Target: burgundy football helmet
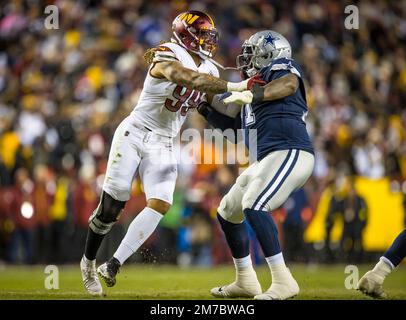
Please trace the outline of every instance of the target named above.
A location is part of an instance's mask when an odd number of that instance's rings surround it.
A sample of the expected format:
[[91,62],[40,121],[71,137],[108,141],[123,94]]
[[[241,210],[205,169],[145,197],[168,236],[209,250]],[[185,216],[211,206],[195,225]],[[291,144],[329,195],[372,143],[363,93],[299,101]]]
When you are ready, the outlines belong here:
[[182,46],[186,49],[197,54],[204,59],[208,57],[211,58],[215,56],[218,44],[218,33],[214,25],[213,19],[206,13],[199,11],[187,11],[180,14],[173,20],[172,28],[174,39]]

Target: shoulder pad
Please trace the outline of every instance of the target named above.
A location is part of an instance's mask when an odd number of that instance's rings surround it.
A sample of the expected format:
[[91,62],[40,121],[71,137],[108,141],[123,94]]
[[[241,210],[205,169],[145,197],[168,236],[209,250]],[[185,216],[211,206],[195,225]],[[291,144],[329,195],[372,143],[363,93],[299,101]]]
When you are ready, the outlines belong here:
[[299,77],[301,77],[301,74],[297,67],[297,65],[296,63],[293,59],[281,58],[276,60],[267,68],[272,71],[283,70],[287,70],[295,74]]
[[153,62],[172,61],[178,61],[177,57],[173,50],[168,46],[164,44],[162,45],[160,45],[154,49],[154,57]]

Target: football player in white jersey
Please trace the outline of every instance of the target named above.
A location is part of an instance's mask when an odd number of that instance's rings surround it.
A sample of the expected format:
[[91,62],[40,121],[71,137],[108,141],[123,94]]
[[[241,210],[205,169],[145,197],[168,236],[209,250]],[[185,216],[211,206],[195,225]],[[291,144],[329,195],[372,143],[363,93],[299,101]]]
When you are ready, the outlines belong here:
[[[216,94],[234,91],[243,91],[251,89],[254,83],[261,82],[257,76],[237,83],[228,82],[218,78],[218,71],[212,61],[218,45],[218,34],[212,18],[208,14],[197,11],[187,11],[177,16],[172,24],[173,38],[168,42],[148,51],[146,55],[151,62],[138,103],[131,114],[121,122],[115,132],[112,143],[100,202],[89,220],[89,226],[84,255],[80,264],[84,286],[91,295],[102,295],[102,289],[98,276],[102,277],[108,286],[113,286],[116,281],[115,277],[120,267],[147,239],[155,229],[163,216],[170,209],[177,176],[177,165],[172,151],[173,139],[178,133],[189,109],[196,108],[205,93],[211,97]],[[117,220],[130,196],[130,192],[133,179],[137,173],[141,179],[148,204],[131,223],[123,240],[111,259],[96,270],[96,255],[103,239]]]

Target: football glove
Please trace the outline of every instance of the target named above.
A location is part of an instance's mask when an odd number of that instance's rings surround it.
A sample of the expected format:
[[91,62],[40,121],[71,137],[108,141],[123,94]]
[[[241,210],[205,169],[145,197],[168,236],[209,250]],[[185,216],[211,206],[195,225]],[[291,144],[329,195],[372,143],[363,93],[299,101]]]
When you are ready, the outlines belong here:
[[258,74],[254,76],[243,81],[235,83],[236,82],[227,82],[227,91],[230,92],[235,91],[240,92],[248,90],[250,90],[255,86],[253,85],[257,84],[261,86],[266,84],[266,82],[262,79],[260,74]]
[[235,103],[241,105],[248,104],[252,103],[253,99],[253,94],[251,91],[247,90],[242,92],[238,92],[232,91],[234,92],[228,92],[221,95],[219,100],[226,104]]

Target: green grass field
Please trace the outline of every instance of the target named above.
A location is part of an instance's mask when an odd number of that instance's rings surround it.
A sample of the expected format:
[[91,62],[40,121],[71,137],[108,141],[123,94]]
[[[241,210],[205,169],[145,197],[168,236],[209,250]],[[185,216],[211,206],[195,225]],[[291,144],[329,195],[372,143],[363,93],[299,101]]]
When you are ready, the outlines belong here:
[[[233,279],[234,271],[232,266],[205,268],[195,268],[181,269],[175,266],[137,265],[130,265],[122,269],[115,287],[105,289],[106,296],[102,298],[93,298],[86,294],[82,286],[80,272],[78,266],[63,266],[59,268],[59,290],[46,290],[44,286],[45,277],[44,268],[40,266],[30,267],[5,266],[0,268],[0,299],[182,299],[212,299],[208,290],[214,286],[230,283]],[[344,286],[345,277],[349,275],[344,273],[344,265],[326,266],[316,266],[292,265],[291,269],[301,288],[301,294],[294,299],[371,299],[354,290],[347,290]],[[406,299],[406,266],[402,265],[386,279],[385,287],[390,299]],[[264,290],[270,285],[271,278],[266,266],[257,267],[258,276]],[[371,266],[360,266],[360,277]]]

